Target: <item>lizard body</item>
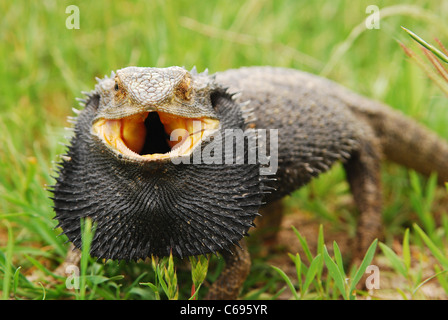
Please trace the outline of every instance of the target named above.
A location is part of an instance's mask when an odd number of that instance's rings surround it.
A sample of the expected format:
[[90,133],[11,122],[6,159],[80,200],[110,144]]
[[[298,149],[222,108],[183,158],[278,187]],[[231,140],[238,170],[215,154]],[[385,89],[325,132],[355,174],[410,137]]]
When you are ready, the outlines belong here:
[[[356,94],[328,80],[296,70],[267,67],[254,67],[230,70],[210,76],[206,73],[189,72],[177,67],[162,69],[129,67],[101,80],[85,101],[86,107],[79,116],[72,141],[53,189],[56,217],[65,234],[79,248],[81,244],[79,218],[90,217],[98,224],[91,252],[98,257],[129,260],[172,253],[180,257],[222,251],[228,265],[221,276],[210,289],[208,298],[236,298],[239,288],[250,270],[250,258],[242,239],[249,229],[260,208],[264,215],[270,215],[269,205],[309,182],[314,177],[330,169],[335,162],[342,161],[360,214],[353,257],[361,255],[376,237],[381,236],[381,197],[380,164],[383,158],[398,162],[427,175],[436,171],[440,182],[448,181],[448,144],[426,129],[389,107]],[[273,176],[260,176],[260,164],[213,164],[207,163],[173,164],[172,158],[193,159],[194,152],[214,146],[213,156],[220,158],[221,137],[226,137],[226,129],[250,129],[278,129],[278,169]],[[167,139],[156,127],[161,127],[168,136],[181,126],[190,138],[192,147],[184,149],[159,141]],[[192,128],[191,119],[200,121],[203,129],[200,138]],[[219,137],[209,138],[208,131],[222,133]],[[248,158],[246,148],[243,158]]]

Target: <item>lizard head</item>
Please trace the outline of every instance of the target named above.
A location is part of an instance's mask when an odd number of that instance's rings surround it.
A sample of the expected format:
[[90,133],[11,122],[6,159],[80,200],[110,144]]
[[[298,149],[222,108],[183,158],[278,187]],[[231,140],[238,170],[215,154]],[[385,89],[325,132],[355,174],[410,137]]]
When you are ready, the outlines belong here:
[[[253,117],[227,90],[206,73],[189,72],[182,68],[174,67],[164,69],[128,67],[99,80],[93,91],[87,94],[75,123],[74,134],[59,165],[56,183],[51,189],[58,226],[76,247],[82,247],[81,220],[89,217],[96,226],[90,251],[93,256],[106,259],[135,260],[153,256],[165,256],[171,254],[180,257],[197,255],[228,250],[247,233],[257,215],[264,193],[258,164],[240,164],[221,161],[205,162],[204,157],[195,162],[196,150],[212,155],[218,160],[224,160],[223,141],[229,129],[245,130]],[[247,157],[248,148],[244,148],[243,158]],[[189,161],[177,162],[173,159],[184,159]]]
[[97,88],[101,98],[99,107],[91,130],[110,148],[124,157],[138,161],[153,161],[189,155],[205,139],[219,127],[219,121],[212,105],[209,93],[210,89],[206,80],[202,81],[201,76],[194,80],[189,72],[179,67],[172,67],[163,69],[157,68],[128,67],[117,71],[112,77],[99,82]]

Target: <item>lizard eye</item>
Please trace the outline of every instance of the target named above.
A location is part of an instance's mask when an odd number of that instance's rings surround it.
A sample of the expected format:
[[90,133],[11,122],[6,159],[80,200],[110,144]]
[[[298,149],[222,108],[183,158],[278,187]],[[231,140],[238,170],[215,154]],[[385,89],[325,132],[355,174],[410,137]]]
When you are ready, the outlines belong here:
[[115,82],[114,90],[117,91],[119,90],[119,86],[117,82]]

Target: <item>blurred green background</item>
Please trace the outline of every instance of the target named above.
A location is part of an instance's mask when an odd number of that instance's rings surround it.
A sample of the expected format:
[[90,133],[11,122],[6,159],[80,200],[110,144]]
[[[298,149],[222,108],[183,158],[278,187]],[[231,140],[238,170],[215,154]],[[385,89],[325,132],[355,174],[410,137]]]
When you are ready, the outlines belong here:
[[[206,68],[211,72],[251,65],[269,65],[295,68],[326,76],[362,94],[387,103],[430,127],[443,137],[448,138],[448,109],[446,97],[404,53],[398,40],[419,53],[419,48],[399,26],[405,26],[430,42],[436,37],[448,45],[448,1],[441,0],[389,1],[298,0],[206,1],[71,1],[53,0],[31,1],[0,1],[0,254],[13,265],[1,271],[9,277],[18,266],[36,269],[36,260],[45,268],[52,269],[65,255],[64,237],[58,237],[48,192],[44,189],[53,183],[54,163],[65,148],[61,144],[70,133],[62,128],[71,126],[65,118],[75,115],[71,109],[77,105],[74,97],[81,97],[81,92],[93,89],[96,77],[102,77],[114,70],[132,65],[165,67],[175,65],[202,70]],[[365,29],[366,9],[370,4],[381,8],[379,29]],[[79,7],[80,29],[66,29],[66,21],[72,13],[66,13],[66,8],[73,3]],[[395,170],[386,174],[386,189],[392,192],[407,176]],[[389,210],[406,205],[406,200],[399,204],[394,199]],[[342,184],[343,176],[336,173],[331,178]],[[399,182],[387,183],[396,176]]]

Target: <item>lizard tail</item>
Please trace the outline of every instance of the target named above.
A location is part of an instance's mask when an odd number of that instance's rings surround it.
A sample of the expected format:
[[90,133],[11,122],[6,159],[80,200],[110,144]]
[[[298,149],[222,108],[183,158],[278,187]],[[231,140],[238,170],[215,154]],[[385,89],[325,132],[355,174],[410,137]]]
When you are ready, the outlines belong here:
[[448,183],[448,142],[410,118],[395,110],[381,106],[373,116],[367,117],[380,138],[383,149],[383,152],[387,159],[405,166],[427,176],[434,172],[438,174],[438,180],[440,184]]

